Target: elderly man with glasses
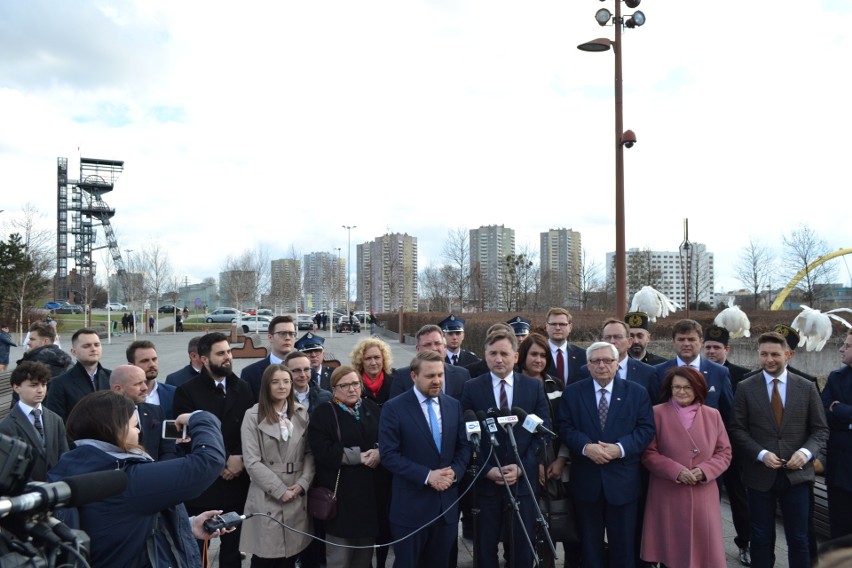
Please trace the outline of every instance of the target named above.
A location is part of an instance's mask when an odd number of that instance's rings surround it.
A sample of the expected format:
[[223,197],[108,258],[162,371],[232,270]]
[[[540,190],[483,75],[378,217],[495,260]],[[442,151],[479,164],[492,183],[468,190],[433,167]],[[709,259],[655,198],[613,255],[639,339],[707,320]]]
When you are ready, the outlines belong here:
[[293,350],[296,338],[296,325],[293,318],[287,315],[273,317],[268,329],[268,338],[270,346],[270,352],[268,356],[246,367],[241,374],[241,378],[250,384],[256,402],[259,398],[262,375],[267,366],[273,363],[279,364],[283,362],[288,353]]

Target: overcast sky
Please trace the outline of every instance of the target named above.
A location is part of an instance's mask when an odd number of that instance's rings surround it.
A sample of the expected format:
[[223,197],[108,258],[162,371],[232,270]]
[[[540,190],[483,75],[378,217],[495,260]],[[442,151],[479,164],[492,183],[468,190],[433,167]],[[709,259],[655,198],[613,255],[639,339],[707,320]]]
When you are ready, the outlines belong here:
[[[231,2],[5,0],[0,3],[0,180],[5,222],[31,201],[56,221],[56,157],[68,157],[70,178],[79,174],[79,156],[123,160],[126,169],[106,201],[118,211],[112,222],[123,248],[138,250],[154,239],[167,246],[178,275],[194,280],[217,275],[226,256],[263,243],[274,258],[287,256],[291,246],[302,254],[348,247],[345,225],[354,225],[351,249],[388,231],[418,236],[420,268],[439,263],[447,230],[501,223],[516,230],[516,244],[538,249],[540,231],[563,227],[580,231],[586,253],[603,267],[606,252],[614,249],[613,53],[584,53],[575,46],[597,37],[613,37],[613,27],[599,28],[593,16],[600,7],[614,11],[613,0],[454,1],[382,0]],[[750,238],[780,249],[781,237],[803,223],[814,228],[832,249],[852,246],[848,184],[852,34],[852,2],[845,0],[778,1],[768,4],[647,0],[640,5],[648,24],[624,33],[624,126],[637,132],[638,144],[625,152],[628,247],[675,250],[683,239],[683,218],[690,218],[690,241],[704,243],[716,254],[716,290],[740,288],[732,267]],[[839,281],[850,283],[844,259],[837,261]]]

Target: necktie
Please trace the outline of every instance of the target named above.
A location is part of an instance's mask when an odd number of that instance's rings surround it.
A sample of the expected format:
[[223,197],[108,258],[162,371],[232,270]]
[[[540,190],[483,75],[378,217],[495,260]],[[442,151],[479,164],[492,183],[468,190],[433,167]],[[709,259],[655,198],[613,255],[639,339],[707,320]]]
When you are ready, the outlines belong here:
[[564,382],[567,382],[565,374],[565,364],[563,354],[561,348],[557,349],[556,356],[556,364],[557,374],[560,380]]
[[779,379],[773,379],[773,389],[771,399],[771,406],[777,427],[780,428],[783,414],[783,405],[778,387]]
[[505,379],[500,379],[500,409],[509,409],[508,399],[505,386],[507,385]]
[[453,365],[457,365],[458,363],[458,356],[455,354],[453,354],[452,357],[452,363]]
[[601,395],[601,397],[598,409],[601,431],[605,428],[606,421],[608,413],[607,392],[606,389],[601,388],[599,391]]
[[223,383],[218,383],[216,386],[216,390],[218,395],[222,398],[226,398],[226,393],[225,388]]
[[44,431],[42,422],[40,417],[42,413],[42,409],[36,408],[31,411],[33,418],[34,426],[39,435],[42,440],[44,440]]
[[431,398],[426,401],[431,431],[433,439],[440,454],[441,451],[441,437],[438,419],[434,409],[433,404],[437,404],[437,399]]

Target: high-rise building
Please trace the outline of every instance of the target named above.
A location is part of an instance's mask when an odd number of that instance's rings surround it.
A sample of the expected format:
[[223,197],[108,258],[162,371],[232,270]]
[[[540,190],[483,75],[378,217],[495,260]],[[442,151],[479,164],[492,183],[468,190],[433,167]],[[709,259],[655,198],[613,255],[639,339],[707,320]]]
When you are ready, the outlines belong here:
[[270,301],[276,313],[280,311],[289,312],[297,312],[300,308],[304,308],[302,293],[302,278],[301,261],[297,258],[285,258],[271,261],[271,276]]
[[[627,251],[627,279],[628,305],[632,300],[632,296],[645,285],[651,286],[682,307],[686,307],[686,291],[688,282],[690,304],[703,302],[715,307],[714,294],[714,254],[707,251],[706,245],[692,242],[688,256],[686,250],[674,251],[655,251],[632,248]],[[614,251],[606,254],[607,280],[614,289]]]
[[346,302],[346,259],[342,259],[332,253],[326,252],[315,252],[304,255],[304,276],[303,280],[304,306],[307,313],[345,306]]
[[471,296],[478,309],[485,311],[497,311],[505,309],[506,303],[505,293],[506,283],[506,257],[515,253],[515,241],[514,230],[503,226],[489,225],[470,230],[469,244],[470,252]]
[[418,311],[418,301],[417,238],[406,234],[393,233],[377,237],[374,241],[356,245],[357,261],[357,306],[366,311],[387,312],[396,310],[400,307],[407,311]]
[[581,292],[581,284],[580,280],[582,257],[581,236],[579,232],[562,228],[540,233],[540,272],[542,287],[542,291],[550,304],[558,306],[567,306],[575,303],[577,294]]

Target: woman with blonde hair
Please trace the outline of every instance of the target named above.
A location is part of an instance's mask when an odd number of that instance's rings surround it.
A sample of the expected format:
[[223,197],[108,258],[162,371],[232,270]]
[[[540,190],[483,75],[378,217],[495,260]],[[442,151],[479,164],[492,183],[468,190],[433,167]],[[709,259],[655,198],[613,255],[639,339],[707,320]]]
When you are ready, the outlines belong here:
[[383,340],[373,337],[369,337],[359,342],[350,355],[351,364],[357,371],[363,382],[363,387],[362,397],[369,399],[380,405],[387,401],[390,397],[392,381],[391,354],[389,346]]

